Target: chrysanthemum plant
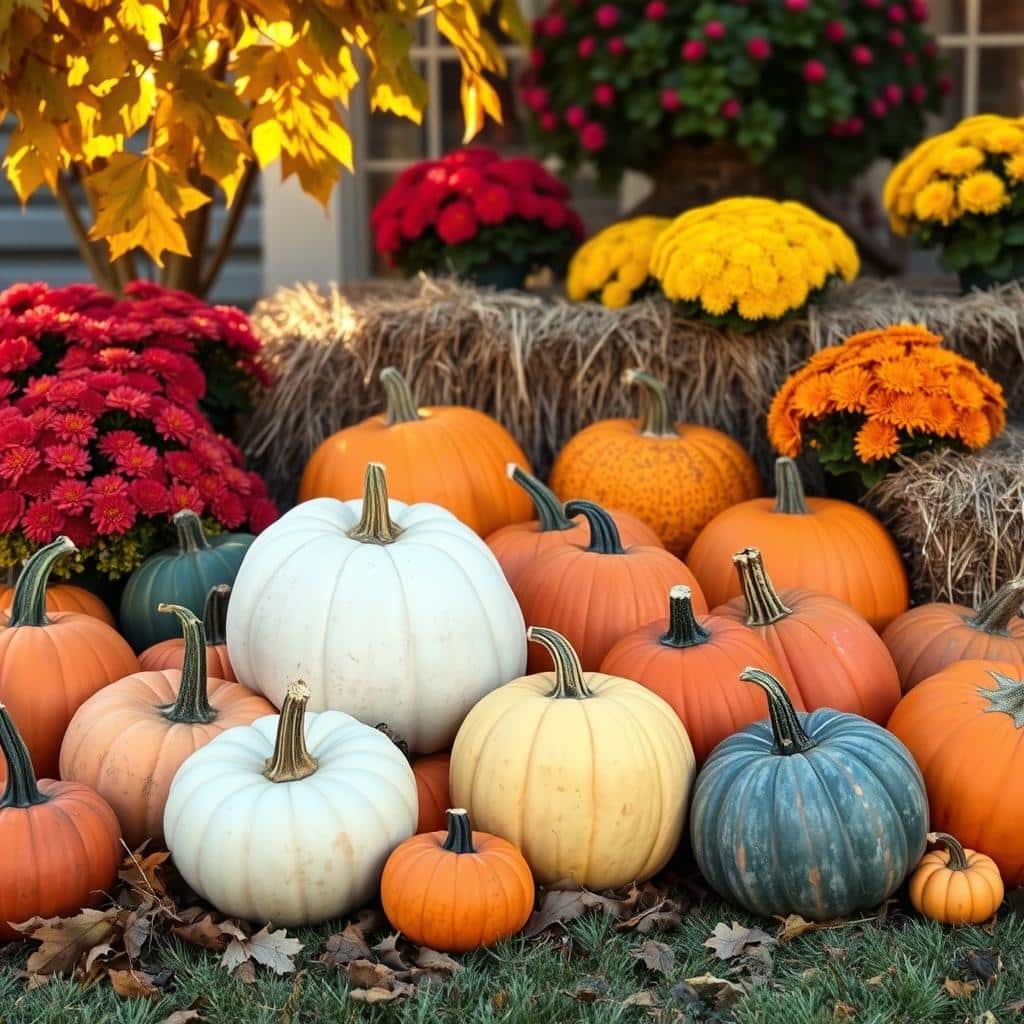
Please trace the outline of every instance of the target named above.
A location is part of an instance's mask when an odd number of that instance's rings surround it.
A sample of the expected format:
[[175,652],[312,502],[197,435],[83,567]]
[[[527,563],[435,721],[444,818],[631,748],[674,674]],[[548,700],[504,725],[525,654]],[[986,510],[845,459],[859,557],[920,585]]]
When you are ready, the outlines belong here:
[[610,225],[582,244],[573,256],[568,270],[566,291],[572,301],[595,300],[609,308],[619,308],[658,290],[657,282],[651,277],[650,262],[655,240],[671,221],[667,218],[653,217],[639,217]]
[[883,197],[894,232],[910,236],[916,246],[942,249],[942,266],[958,273],[964,290],[1024,277],[1024,117],[1015,118],[981,115],[964,120],[953,129],[923,142],[893,169],[887,181]]
[[855,334],[840,345],[820,351],[786,381],[773,400],[768,417],[769,439],[779,453],[793,457],[809,446],[831,476],[855,475],[866,488],[872,487],[894,468],[897,458],[944,447],[962,450],[982,448],[1005,427],[1005,403],[1000,385],[968,359],[940,346],[942,339],[919,325],[904,324]]
[[423,160],[406,169],[378,203],[371,218],[377,249],[408,276],[421,272],[453,275],[488,282],[499,279],[492,271],[507,268],[515,280],[508,283],[521,284],[531,270],[546,266],[561,271],[583,232],[581,219],[568,204],[569,188],[531,158],[500,158],[495,151],[481,146],[454,151],[438,160]]

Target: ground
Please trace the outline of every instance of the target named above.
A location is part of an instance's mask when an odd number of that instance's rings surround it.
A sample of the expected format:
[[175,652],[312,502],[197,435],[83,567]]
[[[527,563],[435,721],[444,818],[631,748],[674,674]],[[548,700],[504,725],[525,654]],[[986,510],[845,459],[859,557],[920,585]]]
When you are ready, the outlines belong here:
[[[162,1024],[172,1013],[197,1003],[199,1016],[170,1018],[176,1024],[191,1020],[225,1024],[300,1024],[328,1021],[539,1024],[681,1021],[804,1024],[851,1021],[855,1024],[1006,1024],[1024,1013],[1024,916],[1004,906],[993,925],[953,929],[922,921],[901,903],[892,904],[885,915],[806,933],[768,950],[759,961],[743,957],[722,961],[703,945],[718,923],[737,921],[777,934],[779,923],[754,919],[708,897],[684,912],[680,926],[667,932],[616,931],[614,919],[596,911],[532,940],[518,938],[462,958],[462,967],[448,983],[422,987],[413,997],[370,1007],[348,999],[345,973],[319,963],[324,941],[338,926],[298,931],[305,948],[296,958],[297,972],[280,978],[260,967],[254,983],[244,984],[227,975],[214,954],[173,938],[163,940],[150,958],[174,975],[169,991],[156,1000],[119,998],[105,980],[89,988],[59,978],[30,991],[12,968],[23,966],[30,947],[16,944],[0,950],[0,1022],[8,1024]],[[684,981],[708,974],[742,983],[750,990],[730,1005],[716,1006],[715,987],[695,983],[704,1001]],[[675,957],[667,976],[651,969],[634,955],[649,940],[666,943]],[[621,1005],[627,998],[643,991],[656,1006]]]

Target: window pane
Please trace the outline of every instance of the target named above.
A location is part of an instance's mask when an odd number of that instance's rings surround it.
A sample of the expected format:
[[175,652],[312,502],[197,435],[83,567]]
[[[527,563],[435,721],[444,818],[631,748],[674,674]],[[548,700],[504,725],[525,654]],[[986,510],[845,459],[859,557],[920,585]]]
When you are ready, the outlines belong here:
[[965,51],[960,48],[950,48],[943,51],[942,55],[946,63],[946,71],[952,82],[952,88],[949,95],[944,97],[941,115],[929,115],[929,134],[950,128],[965,116],[964,101],[964,73],[966,57]]
[[979,112],[1009,115],[1018,115],[1024,107],[1024,47],[984,48],[979,55],[979,95],[978,104]]
[[[508,78],[502,79],[491,79],[501,101],[503,117],[503,124],[498,124],[488,117],[483,130],[471,141],[473,145],[492,146],[505,152],[525,148],[525,134],[522,112],[519,106],[519,92],[516,84],[522,72],[522,66],[516,62],[510,62]],[[442,151],[446,152],[461,147],[465,125],[460,102],[460,89],[461,75],[458,61],[444,60],[441,66]]]
[[[928,28],[935,33],[958,33],[965,31],[965,12],[968,0],[932,0],[928,22]],[[1007,0],[1012,4],[1017,0]]]
[[[426,147],[424,127],[408,120],[389,113],[378,113],[371,114],[369,121],[366,157],[371,160],[392,159],[412,160],[421,157]],[[420,74],[425,76],[425,63],[417,60],[416,67]]]
[[1024,32],[1024,2],[1020,0],[981,0],[981,19],[980,23],[982,32]]

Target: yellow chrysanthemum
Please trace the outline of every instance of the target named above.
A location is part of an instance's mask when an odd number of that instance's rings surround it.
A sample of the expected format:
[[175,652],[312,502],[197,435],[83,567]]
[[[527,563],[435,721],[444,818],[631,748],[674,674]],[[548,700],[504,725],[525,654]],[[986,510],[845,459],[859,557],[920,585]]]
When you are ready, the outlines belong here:
[[914,202],[914,214],[918,220],[929,221],[937,221],[943,224],[950,224],[956,214],[956,192],[952,183],[945,180],[939,180],[931,183],[923,188],[916,196]]
[[600,232],[581,246],[574,255],[568,270],[566,292],[571,301],[579,301],[598,296],[603,304],[617,308],[627,304],[632,300],[634,292],[650,278],[650,259],[655,239],[669,223],[667,218],[641,217],[614,224]]
[[620,308],[626,306],[630,301],[632,293],[630,288],[618,281],[613,280],[608,282],[601,291],[600,299],[603,306],[610,308]]
[[965,211],[980,214],[994,214],[1004,207],[1010,200],[1003,182],[994,172],[982,171],[966,177],[957,185],[957,196],[959,204]]
[[984,146],[987,152],[995,154],[1015,154],[1024,150],[1024,132],[1015,127],[1001,125],[985,133],[984,138]]
[[945,152],[939,162],[939,169],[946,174],[960,176],[972,172],[982,166],[985,160],[985,154],[979,149],[973,146],[954,146]]
[[1019,182],[1024,181],[1024,153],[1011,156],[1005,160],[1004,165],[1005,171],[1008,177],[1014,181]]

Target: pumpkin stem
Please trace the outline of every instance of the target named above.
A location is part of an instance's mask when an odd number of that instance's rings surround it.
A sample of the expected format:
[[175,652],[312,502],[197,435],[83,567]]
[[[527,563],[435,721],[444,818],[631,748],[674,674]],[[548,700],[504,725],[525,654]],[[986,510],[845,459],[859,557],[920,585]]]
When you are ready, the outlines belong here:
[[640,431],[643,435],[662,438],[678,436],[666,386],[662,381],[647,372],[637,369],[630,369],[623,374],[623,381],[627,386],[638,384],[644,388],[646,397],[645,414],[641,424]]
[[422,418],[419,414],[408,383],[397,368],[390,366],[381,370],[378,378],[384,389],[386,397],[386,422],[388,426],[403,423],[416,422]]
[[7,782],[6,787],[0,799],[0,808],[26,808],[46,802],[50,799],[39,790],[36,777],[28,750],[5,706],[0,703],[0,749],[7,766]]
[[15,586],[11,615],[7,624],[9,627],[32,626],[39,627],[49,625],[51,620],[46,615],[46,589],[53,567],[65,554],[79,550],[67,536],[59,536],[53,541],[39,548],[27,561]]
[[411,753],[408,743],[386,723],[378,723],[374,728],[383,734],[394,744],[407,760],[411,760]]
[[227,584],[220,584],[210,588],[204,604],[203,617],[203,625],[206,646],[222,646],[226,644],[226,617],[231,590],[231,586]]
[[303,680],[299,680],[289,685],[281,710],[273,755],[266,761],[263,775],[274,784],[302,780],[318,770],[318,762],[307,750],[304,735],[304,718],[306,706],[310,697],[310,690]]
[[548,696],[556,699],[571,698],[582,699],[594,696],[586,684],[581,665],[577,654],[567,639],[555,630],[545,627],[532,626],[527,629],[527,640],[541,644],[551,655],[555,670],[555,686]]
[[472,830],[468,812],[462,808],[455,808],[446,810],[447,830],[447,836],[442,846],[444,850],[458,854],[471,854],[476,852],[472,842]]
[[177,697],[173,704],[162,706],[160,710],[163,717],[170,722],[186,724],[208,723],[216,719],[218,713],[210,705],[208,697],[206,656],[205,652],[206,642],[204,625],[191,610],[183,606],[160,602],[157,607],[158,612],[174,614],[180,620],[185,643],[184,658]]
[[773,512],[782,514],[799,515],[810,515],[801,478],[796,464],[793,459],[783,456],[776,459],[775,466],[775,478],[776,500]]
[[948,854],[948,858],[946,867],[950,870],[962,871],[967,869],[969,865],[964,847],[954,836],[943,832],[934,832],[928,834],[927,838],[930,843],[936,843],[944,846]]
[[590,542],[587,551],[607,555],[621,555],[626,553],[621,543],[621,539],[614,521],[607,511],[595,503],[578,499],[566,503],[564,507],[565,515],[570,518],[580,514],[587,520],[590,530]]
[[530,498],[537,516],[541,532],[563,531],[573,528],[575,524],[565,514],[561,504],[554,493],[538,479],[525,471],[515,463],[507,463],[507,476],[525,491]]
[[394,542],[404,531],[390,518],[385,468],[381,463],[369,462],[364,477],[363,503],[361,518],[358,524],[347,533],[349,537],[360,542],[386,545]]
[[211,548],[198,515],[191,508],[183,508],[173,515],[173,522],[176,530],[179,549],[182,554],[188,554]]
[[692,608],[692,589],[686,585],[676,585],[671,588],[669,598],[669,628],[659,639],[659,643],[664,646],[683,649],[706,643],[711,637],[711,633],[697,622]]
[[778,679],[766,671],[753,667],[747,667],[740,676],[740,680],[753,683],[761,688],[767,695],[772,730],[774,741],[774,753],[781,755],[804,753],[817,745],[806,733],[801,726],[798,716],[786,691]]
[[751,626],[767,626],[791,614],[791,609],[784,604],[774,588],[767,574],[760,551],[756,548],[746,548],[733,555],[733,561],[737,568],[747,609],[746,625]]
[[965,622],[967,626],[992,635],[1009,636],[1009,623],[1019,613],[1024,602],[1024,577],[1018,577],[1006,583]]
[[989,713],[1003,713],[1009,715],[1013,720],[1015,728],[1024,728],[1024,682],[995,671],[989,671],[988,675],[995,681],[996,685],[994,689],[979,688],[977,693],[990,701],[990,706],[984,710]]

